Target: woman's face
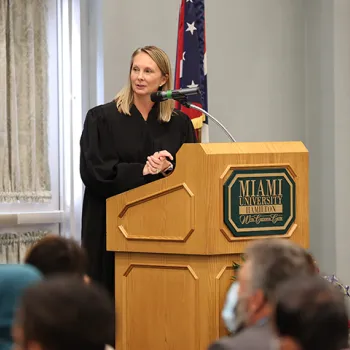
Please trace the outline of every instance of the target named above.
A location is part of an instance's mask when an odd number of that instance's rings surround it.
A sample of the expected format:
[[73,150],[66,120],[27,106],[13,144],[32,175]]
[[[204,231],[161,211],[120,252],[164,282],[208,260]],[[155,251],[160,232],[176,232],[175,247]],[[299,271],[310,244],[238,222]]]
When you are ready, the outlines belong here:
[[167,77],[163,75],[156,63],[152,59],[149,55],[143,52],[139,52],[134,58],[131,70],[130,76],[132,89],[134,93],[139,96],[145,96],[157,91],[160,86],[164,85],[167,80]]

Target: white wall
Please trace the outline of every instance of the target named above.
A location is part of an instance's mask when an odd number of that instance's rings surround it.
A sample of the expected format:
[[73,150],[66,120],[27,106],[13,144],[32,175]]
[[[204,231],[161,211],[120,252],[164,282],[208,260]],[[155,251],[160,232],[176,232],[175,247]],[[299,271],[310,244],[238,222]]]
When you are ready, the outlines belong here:
[[[349,241],[347,234],[347,200],[350,189],[347,179],[350,166],[348,151],[350,147],[350,100],[350,0],[206,0],[208,71],[209,111],[222,121],[239,141],[303,140],[310,151],[310,195],[311,249],[321,264],[321,268],[331,273],[336,271],[344,281],[350,282],[346,272],[350,262],[350,256],[347,252]],[[111,100],[126,81],[130,56],[136,47],[152,44],[162,47],[169,55],[174,65],[177,34],[177,20],[180,0],[90,0],[89,27],[90,54],[89,58],[90,106]],[[215,126],[210,125],[210,141],[227,142],[224,133]]]
[[310,208],[311,230],[311,247],[320,258],[321,266],[327,272],[336,272],[343,282],[350,283],[350,275],[348,271],[350,264],[350,256],[349,252],[350,243],[348,217],[349,211],[348,199],[350,194],[350,184],[348,180],[350,169],[350,159],[349,155],[350,145],[350,6],[349,0],[307,0],[306,5],[306,74],[305,78],[306,86],[306,144],[310,152]]
[[335,226],[334,159],[334,58],[333,51],[334,43],[333,32],[334,24],[333,1],[325,0],[306,1],[306,33],[305,37],[306,57],[306,73],[305,77],[306,93],[306,113],[305,117],[306,129],[306,144],[310,153],[310,199],[311,247],[321,259],[322,268],[329,272],[334,272],[336,268],[335,253]]
[[349,204],[350,192],[350,184],[349,180],[350,174],[350,82],[350,2],[347,0],[336,0],[334,7],[334,103],[335,107],[334,112],[334,149],[335,189],[334,193],[335,201],[335,226],[336,270],[340,278],[350,284],[350,275],[349,271],[350,261],[349,247],[350,249],[350,231],[349,226],[350,208]]
[[[213,115],[221,119],[239,141],[299,140],[304,138],[303,122],[304,118],[304,48],[303,39],[304,33],[303,0],[217,0],[206,2],[209,99],[209,108]],[[226,142],[221,131],[213,128],[210,131],[210,142]]]

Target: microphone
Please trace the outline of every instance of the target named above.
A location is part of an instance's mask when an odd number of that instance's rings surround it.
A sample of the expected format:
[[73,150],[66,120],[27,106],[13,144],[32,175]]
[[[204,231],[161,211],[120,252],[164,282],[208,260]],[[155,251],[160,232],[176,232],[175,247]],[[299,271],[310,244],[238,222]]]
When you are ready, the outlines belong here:
[[[154,93],[151,94],[151,100],[154,102],[160,102],[164,101],[168,99],[172,99],[176,100],[185,107],[194,109],[204,114],[211,120],[219,126],[226,134],[232,142],[237,142],[236,140],[224,125],[217,119],[206,111],[200,107],[196,105],[189,102],[188,101],[187,96],[192,95],[194,90],[198,90],[200,94],[199,88],[189,88],[187,89],[173,90],[165,91],[161,91]],[[174,96],[170,97],[161,97],[163,92],[163,94],[170,93],[168,94],[176,93],[176,99]],[[191,91],[187,94],[189,95],[178,93],[182,91]]]
[[200,94],[200,90],[198,86],[194,88],[186,88],[175,90],[159,91],[152,93],[150,97],[152,102],[161,102],[170,99],[178,100],[182,100],[186,97],[188,96]]

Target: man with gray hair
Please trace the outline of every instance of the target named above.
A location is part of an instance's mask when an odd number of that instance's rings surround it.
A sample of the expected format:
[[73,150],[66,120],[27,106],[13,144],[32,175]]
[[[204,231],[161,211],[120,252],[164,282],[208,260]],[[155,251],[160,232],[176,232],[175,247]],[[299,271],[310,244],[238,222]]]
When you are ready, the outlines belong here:
[[274,341],[274,337],[270,322],[270,317],[272,313],[275,297],[275,293],[278,286],[282,283],[296,276],[310,276],[315,274],[315,270],[309,255],[306,250],[289,240],[285,239],[263,239],[255,242],[248,246],[245,252],[245,262],[238,272],[238,276],[237,280],[239,284],[238,293],[238,303],[233,311],[236,322],[236,333],[230,336],[221,338],[210,346],[208,350],[235,350],[241,349],[248,350],[253,349],[270,350]]

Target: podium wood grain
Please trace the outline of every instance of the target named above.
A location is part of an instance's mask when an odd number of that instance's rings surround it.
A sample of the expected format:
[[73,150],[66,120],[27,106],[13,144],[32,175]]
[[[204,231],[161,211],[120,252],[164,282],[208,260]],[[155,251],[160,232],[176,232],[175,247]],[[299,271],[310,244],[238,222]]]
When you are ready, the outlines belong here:
[[274,142],[266,143],[194,144],[184,145],[178,153],[176,171],[169,177],[107,199],[107,249],[115,252],[116,307],[118,315],[116,348],[123,350],[151,349],[155,350],[180,349],[185,350],[206,349],[209,343],[226,332],[220,316],[226,292],[231,282],[233,261],[238,261],[246,245],[253,240],[270,236],[241,238],[232,236],[223,219],[223,185],[231,170],[249,168],[253,166],[276,167],[287,167],[293,175],[296,186],[296,212],[295,223],[284,237],[291,239],[305,247],[309,245],[308,200],[308,151],[301,142]]

